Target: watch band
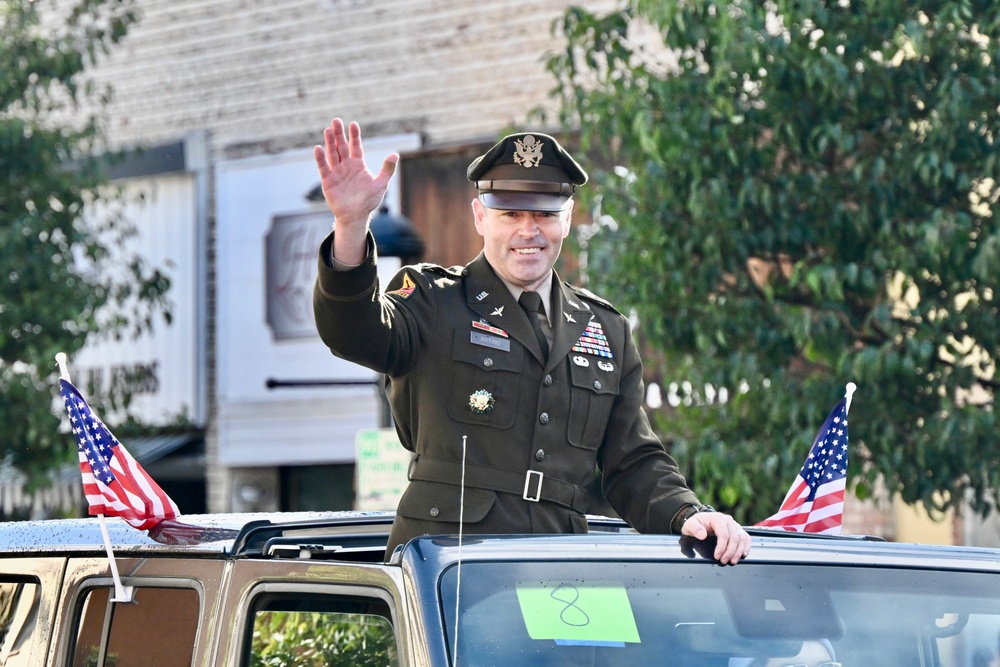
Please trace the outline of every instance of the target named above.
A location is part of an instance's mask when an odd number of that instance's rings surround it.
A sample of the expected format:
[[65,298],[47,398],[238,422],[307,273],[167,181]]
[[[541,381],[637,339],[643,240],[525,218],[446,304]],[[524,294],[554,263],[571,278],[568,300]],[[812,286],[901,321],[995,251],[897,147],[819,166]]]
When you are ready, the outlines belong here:
[[691,517],[698,513],[707,512],[713,512],[717,511],[712,506],[704,504],[697,504],[695,505],[688,505],[680,510],[674,519],[672,529],[673,534],[680,534],[684,524]]

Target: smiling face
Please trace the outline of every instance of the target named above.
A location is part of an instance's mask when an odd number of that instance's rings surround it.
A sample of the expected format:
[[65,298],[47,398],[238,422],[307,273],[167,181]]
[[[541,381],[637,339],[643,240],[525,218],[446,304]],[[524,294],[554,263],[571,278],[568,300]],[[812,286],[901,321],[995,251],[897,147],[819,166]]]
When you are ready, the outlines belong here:
[[503,279],[526,290],[534,291],[547,277],[560,253],[563,239],[569,234],[571,220],[572,202],[560,212],[528,211],[494,209],[485,207],[477,198],[473,202],[476,230],[484,238],[484,253],[491,266]]

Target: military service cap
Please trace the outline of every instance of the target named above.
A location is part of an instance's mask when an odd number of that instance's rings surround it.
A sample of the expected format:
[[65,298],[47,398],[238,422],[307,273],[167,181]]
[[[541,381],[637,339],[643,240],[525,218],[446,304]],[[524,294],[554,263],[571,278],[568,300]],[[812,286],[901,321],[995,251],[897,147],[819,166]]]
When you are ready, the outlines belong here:
[[565,149],[551,136],[539,133],[519,133],[507,136],[470,164],[467,171],[467,178],[474,183],[479,191],[479,198],[486,207],[505,210],[558,211],[565,208],[578,185],[586,184],[587,174]]

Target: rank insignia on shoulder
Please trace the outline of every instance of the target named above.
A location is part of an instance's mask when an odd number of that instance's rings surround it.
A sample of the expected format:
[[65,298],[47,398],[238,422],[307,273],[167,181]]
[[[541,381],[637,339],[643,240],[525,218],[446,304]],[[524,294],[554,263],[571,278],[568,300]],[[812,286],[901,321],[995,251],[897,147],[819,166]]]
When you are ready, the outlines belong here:
[[403,277],[402,287],[387,293],[388,294],[395,295],[405,299],[409,297],[415,290],[416,286],[414,282],[407,272]]

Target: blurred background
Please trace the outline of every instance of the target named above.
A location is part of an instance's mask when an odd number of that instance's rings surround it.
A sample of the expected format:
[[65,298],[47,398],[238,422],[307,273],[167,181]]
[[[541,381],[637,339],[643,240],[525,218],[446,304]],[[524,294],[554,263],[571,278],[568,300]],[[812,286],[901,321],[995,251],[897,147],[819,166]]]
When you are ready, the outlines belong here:
[[[0,473],[0,513],[8,519],[74,515],[83,507],[72,439],[59,431],[60,417],[28,419],[14,397],[46,404],[47,355],[67,351],[73,381],[184,513],[393,508],[407,466],[373,372],[332,357],[316,336],[310,308],[317,247],[331,225],[311,152],[333,116],[360,122],[370,169],[393,151],[403,156],[375,226],[383,282],[404,262],[467,263],[482,248],[472,222],[466,165],[508,131],[538,130],[557,135],[594,176],[573,217],[576,230],[558,268],[561,277],[603,293],[633,317],[647,356],[650,414],[702,498],[760,521],[778,506],[827,412],[857,380],[845,532],[947,544],[1000,544],[995,512],[998,450],[991,420],[994,339],[957,323],[973,340],[958,346],[951,330],[919,331],[915,323],[977,307],[976,328],[996,327],[992,269],[947,277],[989,257],[966,257],[954,267],[932,263],[995,234],[997,103],[979,103],[995,79],[996,3],[946,3],[927,13],[891,1],[878,13],[857,2],[751,3],[522,0],[147,0],[76,3],[2,1],[7,69],[3,116],[10,174],[0,213],[6,235],[47,247],[59,241],[60,265],[76,266],[65,300],[94,287],[101,298],[81,301],[44,345],[26,346],[34,314],[7,308],[3,328],[22,332],[3,356],[7,462]],[[953,138],[938,161],[934,114],[903,119],[872,90],[891,90],[900,108],[918,108],[923,90],[973,100],[938,131]],[[891,183],[868,199],[856,183],[878,181],[894,151],[930,172],[895,192]],[[53,186],[16,177],[38,155],[35,174],[61,174],[67,164],[92,180]],[[11,305],[36,290],[35,310],[58,299],[44,284],[11,279],[5,299]],[[972,359],[958,386],[932,369],[943,359]],[[953,420],[923,433],[913,414],[922,410]],[[76,245],[71,219],[83,217],[93,245]],[[908,248],[913,262],[873,257],[874,250]],[[927,209],[903,207],[938,178]],[[907,73],[906,81],[871,76],[881,66]],[[983,125],[964,143],[956,130],[978,119]],[[695,302],[728,322],[699,320]],[[672,322],[700,321],[700,330],[673,330]],[[42,233],[36,226],[58,214],[69,216]],[[943,78],[951,66],[963,69],[953,88]],[[688,245],[657,246],[664,231]],[[758,337],[728,328],[742,317]],[[863,424],[906,424],[888,434]],[[906,389],[936,402],[907,403]],[[926,296],[935,280],[945,305]],[[882,355],[899,357],[890,377]],[[840,205],[820,206],[824,189]],[[823,173],[807,187],[795,177]],[[945,194],[960,203],[941,212]]]

